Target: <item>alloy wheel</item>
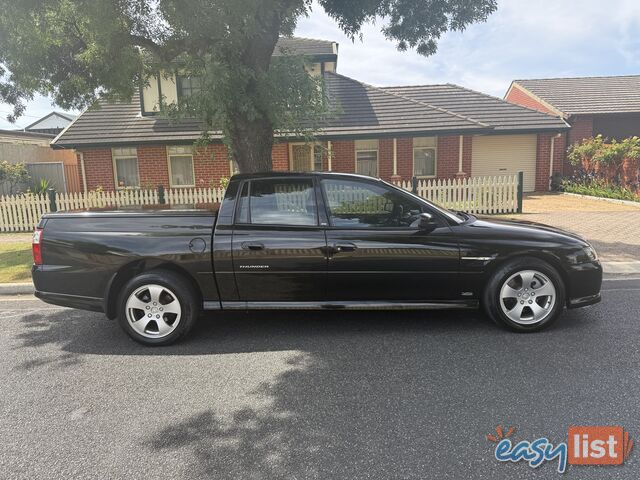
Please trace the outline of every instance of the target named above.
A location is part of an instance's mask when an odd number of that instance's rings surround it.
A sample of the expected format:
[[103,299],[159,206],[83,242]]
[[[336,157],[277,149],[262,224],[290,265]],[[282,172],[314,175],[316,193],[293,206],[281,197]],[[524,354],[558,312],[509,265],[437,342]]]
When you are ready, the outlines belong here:
[[176,295],[169,288],[155,284],[149,284],[136,288],[129,296],[126,303],[126,315],[129,325],[139,334],[148,338],[162,338],[172,333],[180,322],[182,311],[180,304]]
[[541,322],[551,314],[555,305],[557,296],[554,284],[548,277],[539,271],[531,270],[524,270],[513,274],[504,282],[500,291],[500,306],[504,314],[513,322],[523,325],[531,325]]

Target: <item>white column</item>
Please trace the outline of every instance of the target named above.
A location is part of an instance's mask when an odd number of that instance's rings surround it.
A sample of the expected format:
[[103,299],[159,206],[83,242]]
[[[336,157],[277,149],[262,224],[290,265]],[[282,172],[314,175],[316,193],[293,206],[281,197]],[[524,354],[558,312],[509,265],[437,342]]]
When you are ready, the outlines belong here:
[[393,175],[397,177],[397,140],[395,137],[393,140]]
[[83,191],[87,193],[87,184],[85,166],[84,161],[83,152],[80,152],[79,155],[80,159],[80,163],[81,173],[83,184]]
[[459,166],[458,173],[460,174],[464,173],[463,170],[463,149],[464,139],[463,135],[459,135]]
[[328,167],[328,171],[332,171],[332,143],[333,142],[329,141],[327,143],[327,151]]

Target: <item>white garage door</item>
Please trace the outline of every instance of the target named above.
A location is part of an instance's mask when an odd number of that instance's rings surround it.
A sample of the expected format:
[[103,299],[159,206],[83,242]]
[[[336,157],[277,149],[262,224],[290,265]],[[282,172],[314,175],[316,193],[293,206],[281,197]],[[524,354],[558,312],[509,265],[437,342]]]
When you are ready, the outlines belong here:
[[514,174],[520,171],[524,171],[524,192],[535,191],[537,135],[532,135],[500,135],[474,136],[472,144],[472,176],[488,176]]

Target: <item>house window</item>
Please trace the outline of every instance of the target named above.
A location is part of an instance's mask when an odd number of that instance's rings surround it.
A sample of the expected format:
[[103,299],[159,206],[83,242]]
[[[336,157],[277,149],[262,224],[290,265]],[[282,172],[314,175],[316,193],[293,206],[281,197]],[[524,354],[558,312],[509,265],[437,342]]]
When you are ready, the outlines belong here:
[[298,143],[290,143],[290,170],[299,172],[314,171],[321,171],[323,168],[323,151],[322,146],[318,144]]
[[376,177],[378,176],[378,140],[355,140],[356,162],[356,173]]
[[191,146],[170,146],[168,149],[168,153],[170,180],[170,185],[173,187],[195,187],[193,157],[193,150]]
[[240,173],[239,166],[236,160],[231,159],[230,162],[230,172],[231,176]]
[[139,187],[139,177],[137,152],[136,148],[114,148],[112,151],[114,174],[116,182],[116,188]]
[[436,176],[436,164],[437,142],[437,137],[422,137],[413,139],[413,175],[417,177],[431,177]]
[[197,94],[201,92],[201,83],[199,77],[194,77],[183,75],[177,75],[177,84],[178,98],[186,98],[192,95]]

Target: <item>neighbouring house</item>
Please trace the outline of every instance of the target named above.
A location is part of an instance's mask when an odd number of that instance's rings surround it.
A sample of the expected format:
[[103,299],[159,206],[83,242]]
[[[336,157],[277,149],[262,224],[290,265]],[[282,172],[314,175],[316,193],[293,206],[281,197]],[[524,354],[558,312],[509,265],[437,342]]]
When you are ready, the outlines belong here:
[[[25,163],[31,179],[27,185],[21,187],[25,189],[29,188],[33,190],[43,178],[47,179],[52,187],[55,187],[58,191],[77,192],[81,191],[81,186],[77,158],[73,150],[52,149],[50,143],[54,138],[53,134],[45,133],[26,132],[19,130],[0,130],[0,162],[6,161],[10,163]],[[0,187],[0,194],[8,194],[9,192]]]
[[61,112],[53,111],[24,128],[24,131],[34,133],[42,133],[54,136],[58,134],[72,122],[76,117],[73,115]]
[[567,133],[566,145],[571,145],[584,139],[600,134],[610,139],[621,139],[633,136],[640,136],[640,75],[620,76],[561,78],[513,80],[504,98],[510,102],[563,118],[572,126]]
[[[568,128],[566,122],[557,116],[512,104],[503,100],[451,84],[402,87],[375,87],[337,73],[338,45],[331,41],[285,37],[278,44],[275,55],[283,49],[308,56],[310,75],[323,75],[331,101],[340,105],[339,112],[317,132],[317,143],[308,144],[278,135],[273,150],[273,169],[298,171],[321,170],[364,173],[391,181],[408,180],[414,176],[421,178],[448,178],[509,174],[524,171],[524,191],[547,190],[552,169],[561,164],[564,146],[553,144]],[[196,122],[171,122],[158,114],[159,98],[169,102],[178,102],[199,87],[198,79],[164,73],[158,75],[128,103],[99,103],[98,108],[87,110],[69,125],[52,143],[52,147],[76,149],[79,155],[84,186],[89,190],[100,188],[107,190],[130,187],[205,187],[218,184],[220,178],[230,176],[235,170],[218,133],[212,132],[213,143],[205,148],[193,149],[193,142],[201,136],[200,125]]]

